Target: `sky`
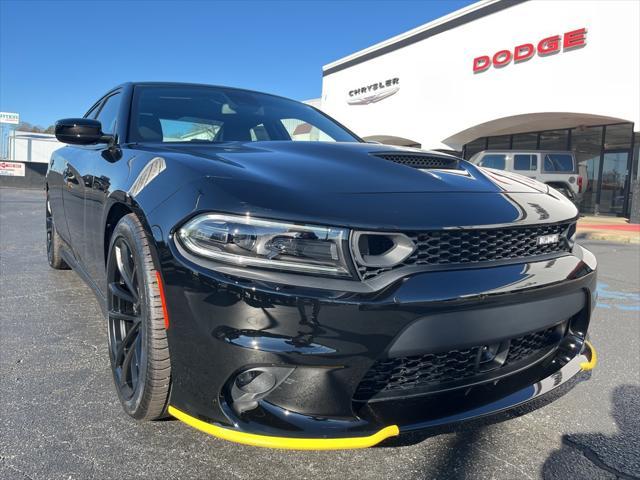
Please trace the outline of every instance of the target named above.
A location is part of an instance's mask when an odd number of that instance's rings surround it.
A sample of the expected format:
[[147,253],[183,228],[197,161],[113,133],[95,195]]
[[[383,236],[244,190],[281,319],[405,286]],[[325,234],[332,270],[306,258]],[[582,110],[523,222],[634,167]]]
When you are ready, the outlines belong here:
[[90,1],[76,0],[58,1],[0,0],[0,111],[19,112],[22,121],[46,127],[60,118],[82,116],[91,105],[110,88],[126,81],[180,81],[232,86],[263,91],[301,100],[320,97],[323,65],[440,17],[472,3],[468,0],[378,1],[237,1],[233,2],[185,1]]

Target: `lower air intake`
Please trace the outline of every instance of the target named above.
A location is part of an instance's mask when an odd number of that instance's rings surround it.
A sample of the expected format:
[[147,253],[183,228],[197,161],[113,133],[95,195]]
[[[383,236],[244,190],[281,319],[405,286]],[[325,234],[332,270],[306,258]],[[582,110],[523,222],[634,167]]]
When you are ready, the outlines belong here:
[[483,357],[489,346],[482,345],[436,353],[428,353],[421,355],[377,360],[360,383],[354,396],[355,401],[365,401],[374,397],[393,398],[414,395],[423,392],[435,392],[452,387],[457,388],[474,383],[480,378],[484,381],[489,381],[527,365],[532,364],[544,357],[558,346],[566,330],[566,323],[556,326],[500,342],[503,346],[503,360],[487,369],[488,362]]

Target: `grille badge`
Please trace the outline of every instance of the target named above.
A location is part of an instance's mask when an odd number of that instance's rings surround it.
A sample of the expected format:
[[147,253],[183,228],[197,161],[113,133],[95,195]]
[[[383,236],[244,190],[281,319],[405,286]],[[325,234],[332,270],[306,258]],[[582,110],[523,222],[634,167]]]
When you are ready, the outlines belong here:
[[537,244],[540,245],[544,245],[555,244],[560,242],[560,235],[556,233],[556,234],[543,235],[538,237],[537,238]]

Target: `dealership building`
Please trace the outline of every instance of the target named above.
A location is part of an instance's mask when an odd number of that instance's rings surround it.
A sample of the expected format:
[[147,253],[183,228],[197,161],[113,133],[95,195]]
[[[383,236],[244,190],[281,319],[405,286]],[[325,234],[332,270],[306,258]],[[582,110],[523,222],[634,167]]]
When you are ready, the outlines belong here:
[[631,208],[633,187],[638,180],[638,156],[640,120],[640,2],[633,0],[489,0],[480,2],[324,66],[321,108],[365,139],[390,144],[458,152],[467,158],[485,149],[515,149],[572,150],[589,179],[580,209],[586,213],[628,216]]

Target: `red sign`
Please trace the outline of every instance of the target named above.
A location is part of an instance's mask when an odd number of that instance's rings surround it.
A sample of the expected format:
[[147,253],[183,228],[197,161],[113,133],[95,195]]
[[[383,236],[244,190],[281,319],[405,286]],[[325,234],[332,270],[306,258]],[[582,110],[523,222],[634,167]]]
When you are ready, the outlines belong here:
[[25,176],[25,163],[15,162],[0,161],[0,176]]
[[496,68],[501,68],[512,62],[519,63],[529,60],[537,53],[540,57],[548,56],[560,52],[561,46],[564,51],[586,46],[586,27],[564,33],[564,35],[556,35],[544,38],[538,42],[536,46],[531,43],[527,43],[519,45],[510,50],[504,49],[497,52],[492,56],[484,55],[474,58],[473,63],[473,73],[479,73],[484,72],[492,66]]

